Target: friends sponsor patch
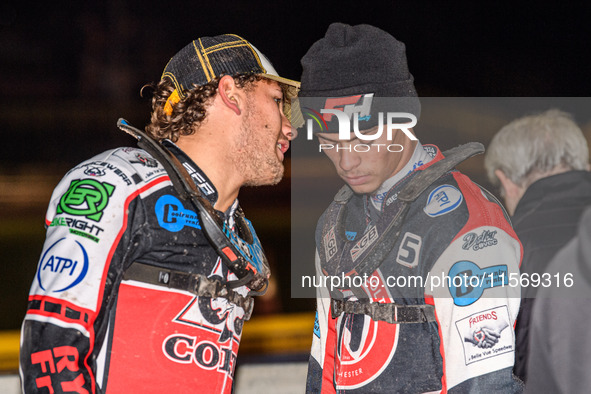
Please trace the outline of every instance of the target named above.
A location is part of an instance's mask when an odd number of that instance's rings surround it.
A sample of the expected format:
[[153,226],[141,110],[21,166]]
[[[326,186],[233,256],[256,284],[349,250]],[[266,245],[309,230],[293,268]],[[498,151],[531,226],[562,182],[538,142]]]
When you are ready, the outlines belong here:
[[503,354],[515,351],[514,344],[513,331],[509,329],[510,323],[508,308],[505,304],[498,307],[479,312],[466,317],[455,322],[456,327],[464,348],[464,357],[466,365]]
[[437,217],[448,213],[456,209],[463,202],[463,197],[460,191],[454,186],[446,184],[438,187],[429,194],[426,205],[423,210],[429,217]]

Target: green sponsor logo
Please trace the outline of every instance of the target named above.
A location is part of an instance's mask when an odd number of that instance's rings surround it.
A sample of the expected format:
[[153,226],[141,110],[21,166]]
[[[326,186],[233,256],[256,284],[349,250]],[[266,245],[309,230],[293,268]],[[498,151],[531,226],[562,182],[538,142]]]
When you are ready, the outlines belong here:
[[94,221],[99,222],[108,203],[109,199],[116,187],[106,182],[100,182],[93,179],[84,179],[72,181],[66,193],[61,198],[57,210],[57,214],[64,213],[76,216],[83,216]]
[[69,232],[72,234],[80,236],[86,238],[95,242],[97,243],[101,240],[99,238],[92,235],[79,230],[73,229],[69,229]]

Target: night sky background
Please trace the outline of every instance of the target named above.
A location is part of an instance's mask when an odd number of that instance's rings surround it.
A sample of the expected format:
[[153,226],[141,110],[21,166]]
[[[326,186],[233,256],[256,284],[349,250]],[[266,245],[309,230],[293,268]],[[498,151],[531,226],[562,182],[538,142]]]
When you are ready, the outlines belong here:
[[[64,173],[75,164],[107,149],[134,143],[114,126],[118,117],[124,117],[137,126],[144,126],[149,116],[149,100],[138,95],[142,85],[158,80],[167,61],[181,48],[197,37],[233,33],[243,36],[269,57],[281,75],[298,80],[301,73],[300,59],[311,45],[323,36],[329,24],[337,21],[351,24],[368,23],[384,29],[406,44],[409,67],[420,96],[447,97],[562,96],[587,97],[591,89],[589,74],[591,67],[591,7],[588,2],[364,1],[216,1],[106,1],[5,2],[0,8],[0,234],[1,279],[0,294],[0,329],[17,329],[26,307],[26,295],[35,271],[44,238],[43,217],[51,191]],[[277,279],[289,276],[288,261],[283,255],[289,247],[289,179],[276,188],[248,189],[241,193],[242,205],[251,218],[274,265]],[[289,301],[289,284],[280,287],[280,303],[269,302],[266,312],[285,312],[310,309],[312,304],[306,301]]]

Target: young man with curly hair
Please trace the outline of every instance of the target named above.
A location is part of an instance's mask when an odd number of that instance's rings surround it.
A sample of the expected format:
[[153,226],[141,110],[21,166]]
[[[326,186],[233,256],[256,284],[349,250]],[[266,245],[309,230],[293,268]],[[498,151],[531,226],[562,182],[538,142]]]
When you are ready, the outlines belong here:
[[252,44],[234,34],[198,38],[176,54],[166,66],[160,82],[154,86],[151,120],[144,133],[127,125],[121,126],[155,149],[120,148],[104,152],[70,170],[54,191],[46,216],[47,236],[30,293],[27,313],[22,326],[20,365],[23,392],[124,392],[232,392],[233,374],[243,323],[252,314],[252,296],[263,292],[256,276],[265,281],[269,271],[256,235],[238,205],[237,197],[241,186],[275,184],[282,178],[284,155],[293,136],[286,103],[297,93],[299,83],[279,77],[267,59]]

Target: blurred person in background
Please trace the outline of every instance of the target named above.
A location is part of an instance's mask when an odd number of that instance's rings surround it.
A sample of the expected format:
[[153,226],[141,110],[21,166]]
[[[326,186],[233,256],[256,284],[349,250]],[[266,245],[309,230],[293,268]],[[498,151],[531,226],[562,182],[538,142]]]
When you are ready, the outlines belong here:
[[591,320],[591,208],[587,208],[582,215],[575,238],[557,253],[548,266],[546,272],[553,281],[560,280],[560,285],[542,287],[539,291],[531,314],[529,350],[529,361],[527,367],[528,380],[525,392],[534,394],[541,393],[589,393],[591,382],[589,359],[591,352],[591,342],[588,336],[588,331]]
[[101,153],[69,171],[54,190],[46,216],[47,235],[29,297],[27,314],[22,325],[20,368],[23,392],[136,393],[231,393],[234,369],[244,322],[250,318],[254,295],[263,295],[269,271],[262,249],[251,223],[245,218],[237,200],[240,187],[275,184],[284,176],[283,158],[293,136],[286,103],[296,94],[299,83],[279,77],[269,61],[252,44],[238,36],[229,34],[212,37],[202,37],[190,43],[171,58],[153,92],[151,120],[144,133],[121,121],[120,128],[135,136],[146,150],[127,147]]
[[[512,223],[524,249],[524,256],[520,272],[529,278],[540,278],[555,253],[574,237],[580,217],[585,207],[591,204],[591,175],[589,171],[589,154],[587,142],[581,130],[569,114],[559,110],[553,109],[541,113],[516,119],[502,128],[492,139],[485,156],[485,166],[489,180],[498,187],[512,218]],[[522,381],[527,382],[528,349],[530,318],[537,286],[522,287],[522,300],[516,326],[516,358],[514,372]]]

